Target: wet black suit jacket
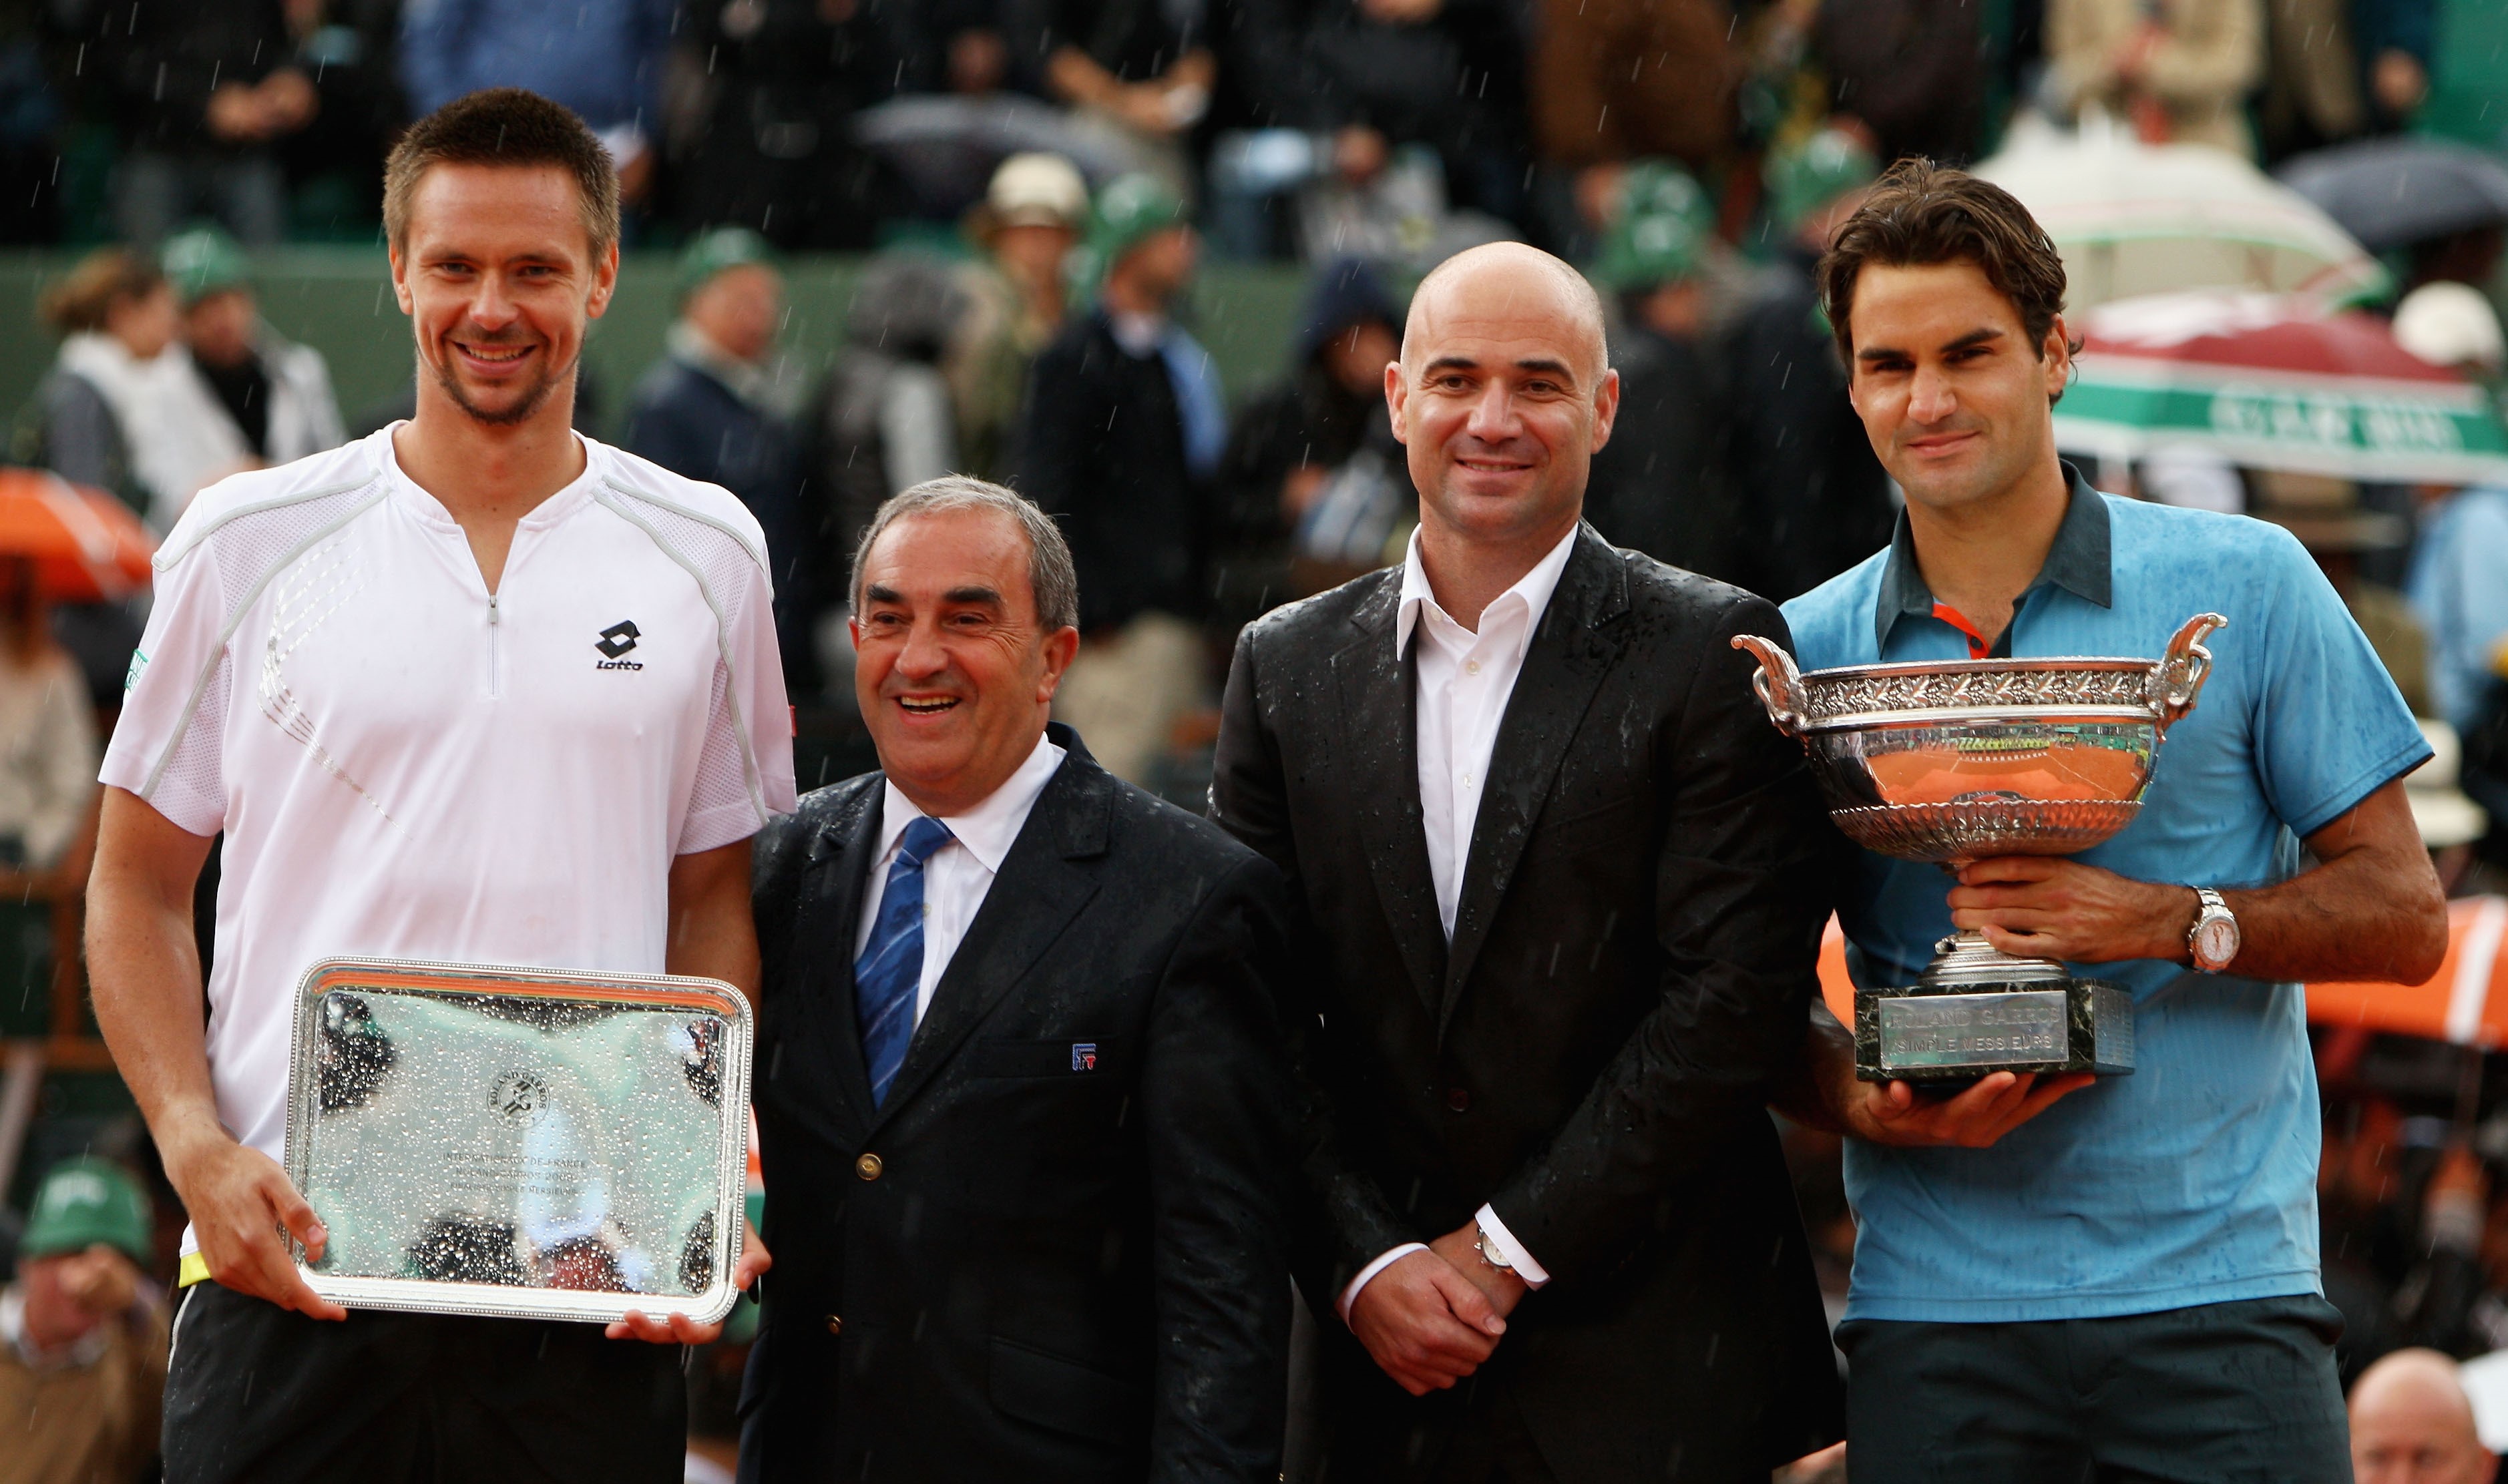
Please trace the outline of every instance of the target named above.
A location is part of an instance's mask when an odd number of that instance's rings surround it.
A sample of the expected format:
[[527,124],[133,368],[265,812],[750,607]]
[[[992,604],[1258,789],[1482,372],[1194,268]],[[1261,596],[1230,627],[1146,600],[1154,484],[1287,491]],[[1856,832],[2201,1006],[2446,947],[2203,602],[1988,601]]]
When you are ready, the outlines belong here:
[[1288,1097],[1272,995],[1283,939],[1276,871],[1214,828],[1105,774],[1059,725],[1068,757],[1049,781],[939,985],[885,1102],[870,1105],[851,981],[856,926],[882,814],[882,777],[872,774],[814,792],[758,838],[755,900],[764,967],[754,1086],[769,1192],[763,1236],[775,1259],[741,1403],[743,1481],[1272,1481],[1278,1470],[1288,1314],[1283,1246]]
[[[1770,727],[1731,634],[1787,634],[1767,601],[1609,545],[1584,526],[1536,633],[1498,731],[1449,945],[1433,893],[1418,796],[1412,663],[1392,646],[1402,572],[1389,568],[1269,615],[1242,634],[1228,684],[1212,799],[1216,819],[1289,874],[1293,901],[1292,982],[1314,995],[1292,1019],[1307,1104],[1304,1191],[1293,1267],[1328,1339],[1323,1394],[1336,1479],[1401,1480],[1453,1474],[1448,1440],[1488,1435],[1474,1409],[1508,1404],[1560,1481],[1766,1479],[1770,1467],[1838,1436],[1839,1391],[1799,1220],[1764,1100],[1766,1083],[1800,1048],[1826,894],[1819,879],[1826,832],[1797,745]],[[1414,1400],[1379,1372],[1330,1308],[1354,1271],[1393,1246],[1459,1228],[1486,1200],[1553,1280],[1522,1303],[1489,1366],[1457,1390]]]

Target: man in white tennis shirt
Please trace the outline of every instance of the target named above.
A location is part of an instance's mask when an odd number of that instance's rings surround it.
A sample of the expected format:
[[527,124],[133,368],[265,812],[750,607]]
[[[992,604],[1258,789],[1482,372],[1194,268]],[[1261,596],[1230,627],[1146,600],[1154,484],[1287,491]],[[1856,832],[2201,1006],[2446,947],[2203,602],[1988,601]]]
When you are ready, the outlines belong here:
[[[292,995],[311,961],[346,955],[713,975],[753,991],[759,965],[749,905],[749,836],[793,802],[790,735],[760,527],[731,496],[574,435],[569,427],[579,348],[616,284],[617,186],[606,153],[573,114],[530,92],[498,89],[460,99],[411,127],[387,166],[386,213],[395,292],[416,332],[419,397],[415,418],[326,454],[216,484],[198,497],[159,553],[157,600],[101,778],[108,786],[91,897],[89,952],[98,1018],[193,1222],[168,1389],[165,1452],[170,1484],[233,1480],[679,1479],[685,1434],[677,1349],[609,1341],[589,1325],[344,1311],[316,1297],[292,1268],[278,1227],[319,1251],[326,1233],[281,1171]],[[212,835],[226,836],[205,1031],[190,902]],[[677,1315],[611,1325],[611,1337],[696,1343],[712,1331]]]

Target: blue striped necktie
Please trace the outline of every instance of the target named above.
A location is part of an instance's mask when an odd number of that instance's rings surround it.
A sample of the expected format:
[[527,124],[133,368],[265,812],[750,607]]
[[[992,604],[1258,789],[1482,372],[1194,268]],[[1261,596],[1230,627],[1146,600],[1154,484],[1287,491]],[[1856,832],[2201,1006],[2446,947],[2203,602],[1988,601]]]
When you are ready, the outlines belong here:
[[854,966],[858,1023],[874,1106],[883,1101],[901,1067],[912,1036],[924,954],[925,860],[953,838],[943,823],[921,815],[907,825],[887,876],[878,915],[866,948]]

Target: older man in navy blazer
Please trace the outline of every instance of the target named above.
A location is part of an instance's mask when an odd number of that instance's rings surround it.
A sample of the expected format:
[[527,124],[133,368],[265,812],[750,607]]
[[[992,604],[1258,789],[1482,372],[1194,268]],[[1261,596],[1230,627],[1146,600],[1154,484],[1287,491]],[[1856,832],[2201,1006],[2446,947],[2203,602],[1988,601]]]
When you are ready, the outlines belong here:
[[1072,561],[1051,521],[1008,489],[954,478],[915,487],[881,508],[855,562],[857,690],[882,770],[816,792],[760,839],[755,899],[764,963],[756,1098],[769,1184],[764,1238],[778,1256],[742,1400],[744,1480],[1274,1480],[1279,1466],[1288,1295],[1283,1239],[1289,1097],[1272,993],[1282,950],[1283,887],[1275,868],[1215,828],[1111,777],[1047,713],[1078,640]]

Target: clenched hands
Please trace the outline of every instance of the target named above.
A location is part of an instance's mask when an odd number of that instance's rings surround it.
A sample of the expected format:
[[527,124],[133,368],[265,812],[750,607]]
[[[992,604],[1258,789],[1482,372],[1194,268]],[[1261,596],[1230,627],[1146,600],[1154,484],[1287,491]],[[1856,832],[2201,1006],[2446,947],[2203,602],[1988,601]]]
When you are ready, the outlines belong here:
[[1524,1285],[1508,1277],[1517,1293],[1500,1303],[1446,1252],[1459,1236],[1465,1260],[1479,1266],[1470,1253],[1471,1229],[1442,1236],[1429,1251],[1414,1251],[1383,1269],[1360,1289],[1348,1312],[1349,1327],[1382,1370],[1414,1396],[1452,1387],[1490,1358],[1506,1327],[1505,1317]]

